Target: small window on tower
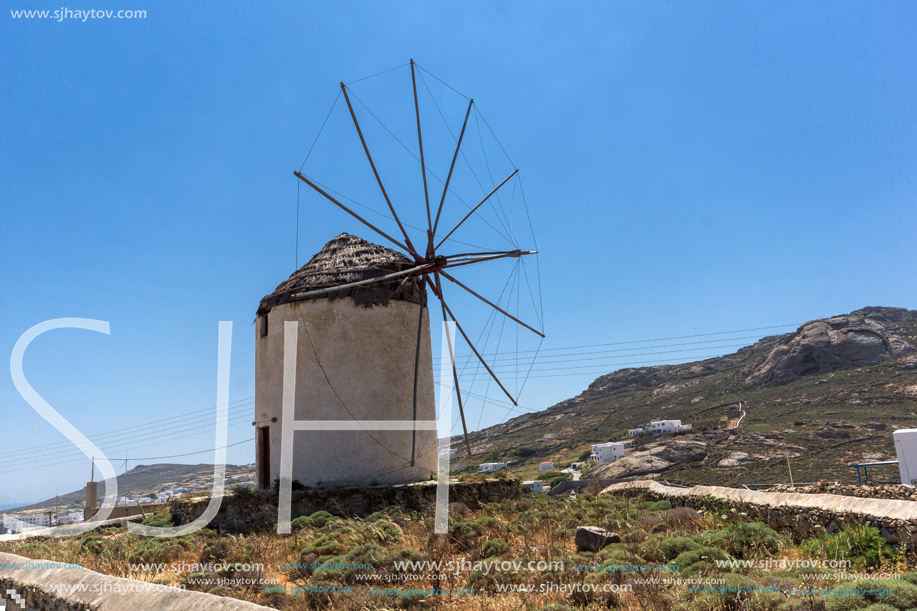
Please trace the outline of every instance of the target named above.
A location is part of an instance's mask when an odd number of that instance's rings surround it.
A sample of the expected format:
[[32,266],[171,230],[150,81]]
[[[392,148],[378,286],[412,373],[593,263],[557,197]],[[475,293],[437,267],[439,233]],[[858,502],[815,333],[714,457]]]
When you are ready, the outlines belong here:
[[268,315],[266,314],[261,317],[260,322],[260,337],[266,337],[268,333]]

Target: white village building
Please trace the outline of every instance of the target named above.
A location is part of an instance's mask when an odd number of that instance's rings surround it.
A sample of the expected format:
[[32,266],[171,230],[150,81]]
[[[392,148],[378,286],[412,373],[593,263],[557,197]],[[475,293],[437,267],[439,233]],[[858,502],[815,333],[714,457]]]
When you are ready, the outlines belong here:
[[626,445],[622,442],[608,442],[610,443],[596,444],[592,444],[592,459],[598,464],[610,462],[626,454]]
[[648,432],[657,435],[665,433],[680,433],[689,431],[693,428],[691,424],[682,424],[681,420],[676,419],[674,420],[664,420],[652,421],[645,427],[634,429],[629,429],[628,434],[632,435],[636,435],[644,432]]
[[499,471],[507,468],[507,463],[503,462],[494,462],[492,463],[482,463],[479,467],[479,472],[486,473]]
[[12,533],[24,532],[50,526],[50,516],[45,512],[40,514],[3,514],[3,525],[5,530]]

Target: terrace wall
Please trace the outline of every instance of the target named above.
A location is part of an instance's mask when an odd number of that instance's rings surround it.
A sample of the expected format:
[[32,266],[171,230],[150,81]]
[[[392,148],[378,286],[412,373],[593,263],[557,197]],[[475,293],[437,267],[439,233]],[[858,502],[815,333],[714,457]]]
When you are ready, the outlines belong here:
[[[321,489],[312,488],[292,492],[291,514],[293,518],[323,510],[336,515],[364,517],[390,506],[419,511],[434,511],[436,496],[436,481],[401,485]],[[224,496],[219,512],[210,523],[209,527],[231,532],[245,532],[253,530],[276,528],[278,493],[263,493]],[[509,478],[480,481],[450,482],[449,503],[461,503],[471,508],[504,499],[521,498],[521,481]],[[192,521],[202,514],[208,505],[208,500],[187,500],[179,499],[170,504],[174,524],[183,524]]]
[[673,504],[691,507],[720,510],[734,508],[747,514],[751,519],[763,522],[774,528],[792,532],[797,539],[801,540],[824,532],[835,533],[850,525],[868,524],[878,528],[887,541],[895,545],[902,544],[910,551],[917,551],[917,501],[867,498],[826,494],[766,492],[714,486],[675,487],[645,480],[612,484],[603,490],[602,494],[641,494],[656,500],[669,499]]

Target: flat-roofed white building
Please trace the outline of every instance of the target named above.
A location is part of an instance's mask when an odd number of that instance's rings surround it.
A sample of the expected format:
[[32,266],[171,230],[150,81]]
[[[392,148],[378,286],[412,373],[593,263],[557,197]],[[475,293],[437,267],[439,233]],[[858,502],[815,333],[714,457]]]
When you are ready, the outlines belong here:
[[626,448],[624,442],[608,442],[610,443],[598,444],[592,444],[592,457],[597,464],[608,463],[626,454]]
[[483,463],[479,466],[480,472],[486,473],[489,472],[494,472],[506,469],[508,464],[504,462],[494,462],[492,463]]
[[691,424],[682,424],[681,420],[666,420],[652,421],[646,428],[655,434],[679,432],[685,432],[690,430],[693,428]]
[[16,533],[50,526],[50,518],[49,514],[3,514],[3,526],[9,532]]
[[543,492],[544,488],[543,481],[539,480],[534,480],[530,481],[522,481],[522,487],[530,489],[534,492],[539,493]]

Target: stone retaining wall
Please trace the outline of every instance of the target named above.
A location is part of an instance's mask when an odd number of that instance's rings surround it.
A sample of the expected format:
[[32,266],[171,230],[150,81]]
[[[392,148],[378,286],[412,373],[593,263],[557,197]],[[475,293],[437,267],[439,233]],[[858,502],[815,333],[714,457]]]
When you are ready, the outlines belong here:
[[865,498],[823,494],[765,492],[713,486],[696,486],[689,488],[681,488],[644,480],[614,484],[604,489],[601,493],[628,494],[641,494],[657,500],[667,499],[678,505],[709,509],[734,508],[744,512],[752,519],[766,523],[773,528],[791,532],[799,541],[823,532],[835,533],[850,525],[867,524],[877,527],[885,538],[892,544],[903,544],[908,551],[917,551],[917,501]]
[[248,602],[139,581],[105,575],[82,568],[60,568],[62,563],[46,560],[37,560],[0,552],[0,610],[5,603],[6,611],[121,611],[128,609],[135,611],[255,611],[269,608]]
[[[419,511],[434,511],[436,497],[436,481],[389,486],[297,490],[292,493],[291,519],[323,510],[336,515],[364,517],[390,506]],[[278,494],[254,492],[250,494],[225,496],[218,513],[208,527],[231,532],[245,532],[255,530],[276,528]],[[521,484],[519,480],[506,478],[481,481],[450,482],[449,503],[461,503],[472,509],[486,503],[521,497]],[[209,500],[196,500],[176,500],[171,503],[172,523],[181,524],[191,522],[203,513]]]

